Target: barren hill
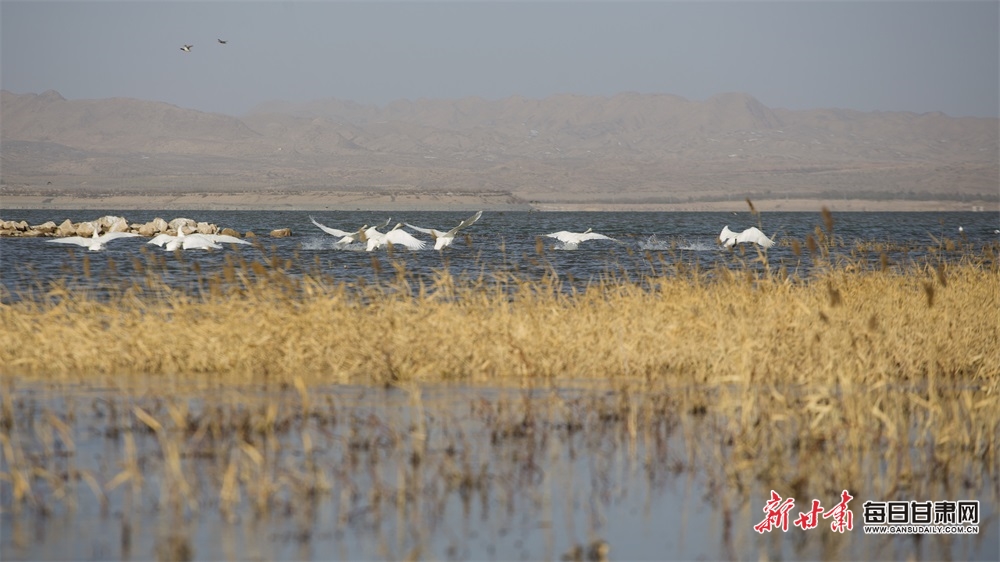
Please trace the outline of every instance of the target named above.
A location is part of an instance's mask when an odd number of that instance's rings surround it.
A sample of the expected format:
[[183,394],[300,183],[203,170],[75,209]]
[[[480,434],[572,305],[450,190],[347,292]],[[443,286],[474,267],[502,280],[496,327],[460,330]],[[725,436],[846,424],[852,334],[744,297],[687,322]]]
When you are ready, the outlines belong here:
[[509,193],[512,198],[544,204],[602,202],[662,203],[692,201],[826,197],[992,201],[1000,199],[998,120],[896,112],[862,112],[839,109],[796,111],[768,108],[746,93],[721,94],[704,101],[690,101],[676,96],[626,93],[610,97],[560,95],[538,100],[512,97],[496,101],[480,99],[398,101],[382,107],[332,99],[303,103],[267,102],[240,118],[200,112],[158,102],[128,99],[66,100],[57,93],[19,94],[3,91],[0,101],[3,193],[76,193],[289,192],[300,190],[391,194],[461,192]]

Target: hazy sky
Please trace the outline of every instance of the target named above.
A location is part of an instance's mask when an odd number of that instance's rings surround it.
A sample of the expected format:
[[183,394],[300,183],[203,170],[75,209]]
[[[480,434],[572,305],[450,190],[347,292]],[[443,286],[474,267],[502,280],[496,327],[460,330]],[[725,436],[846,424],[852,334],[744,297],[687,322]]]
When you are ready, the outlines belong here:
[[[184,107],[238,115],[260,102],[271,100],[301,101],[332,97],[382,105],[398,99],[481,97],[494,100],[516,95],[537,99],[558,93],[610,96],[619,92],[668,93],[699,101],[724,92],[748,92],[769,107],[795,109],[830,107],[870,110],[941,111],[953,116],[997,116],[1000,111],[1000,1],[764,2],[755,1],[641,2],[292,2],[219,1],[207,2],[1,1],[0,86],[18,93],[57,90],[68,99],[126,97],[164,101]],[[189,54],[179,50],[184,43],[195,45]]]

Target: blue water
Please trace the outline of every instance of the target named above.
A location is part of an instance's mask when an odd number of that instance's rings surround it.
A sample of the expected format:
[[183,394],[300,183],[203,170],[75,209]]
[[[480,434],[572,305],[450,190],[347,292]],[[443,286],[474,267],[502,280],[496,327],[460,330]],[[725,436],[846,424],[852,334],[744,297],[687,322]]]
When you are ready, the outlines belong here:
[[[0,259],[5,301],[29,288],[43,286],[55,280],[78,278],[86,275],[107,284],[126,285],[136,279],[135,260],[145,261],[144,252],[160,255],[167,281],[180,287],[195,283],[198,273],[209,273],[235,258],[272,263],[275,257],[291,261],[291,274],[309,270],[346,282],[378,276],[379,271],[392,276],[394,261],[418,278],[428,278],[436,270],[448,267],[454,275],[476,276],[501,271],[530,276],[553,270],[578,287],[609,274],[634,278],[676,263],[708,269],[717,266],[761,267],[754,246],[744,246],[731,253],[715,243],[723,225],[738,231],[758,224],[779,243],[766,253],[771,268],[785,268],[792,274],[807,275],[815,263],[804,247],[806,237],[825,225],[820,213],[764,213],[759,219],[748,212],[676,213],[650,212],[585,213],[581,212],[488,212],[443,252],[435,251],[430,236],[414,233],[429,244],[425,250],[368,253],[335,248],[336,239],[311,224],[308,211],[77,211],[19,210],[1,212],[5,220],[23,220],[32,223],[93,220],[108,214],[126,217],[131,223],[145,223],[158,216],[169,221],[179,216],[257,234],[261,246],[229,248],[212,252],[189,251],[178,257],[136,238],[113,241],[104,252],[91,252],[79,247],[53,244],[44,238],[0,238]],[[929,248],[944,248],[945,241],[952,241],[954,250],[937,253],[943,259],[957,258],[964,251],[982,252],[984,246],[1000,244],[1000,216],[996,213],[952,212],[944,213],[835,213],[833,261],[859,259],[877,264],[880,252],[857,253],[857,241],[889,243],[887,255],[894,266],[904,267],[925,258]],[[313,213],[317,221],[350,232],[365,224],[407,222],[427,228],[448,229],[472,213],[466,212],[406,212],[340,211]],[[590,228],[617,241],[587,241],[574,251],[558,251],[559,242],[543,237],[543,253],[539,255],[536,241],[543,235],[560,230],[583,231]],[[269,231],[289,227],[294,235],[287,238],[270,238]],[[789,242],[794,238],[804,245],[796,256]]]

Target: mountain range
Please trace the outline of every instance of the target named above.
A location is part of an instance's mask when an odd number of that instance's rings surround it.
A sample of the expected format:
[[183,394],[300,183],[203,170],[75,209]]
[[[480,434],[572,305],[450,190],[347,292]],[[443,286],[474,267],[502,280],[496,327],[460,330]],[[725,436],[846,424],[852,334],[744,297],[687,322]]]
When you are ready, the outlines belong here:
[[518,98],[398,101],[381,107],[334,99],[297,103],[275,101],[262,104],[241,116],[206,113],[161,102],[130,99],[66,100],[57,92],[17,94],[4,90],[0,99],[0,193],[85,195],[99,193],[293,192],[299,190],[393,194],[464,192],[504,193],[517,200],[538,203],[622,201],[661,202],[824,197],[1000,201],[1000,124],[996,118],[955,118],[940,113],[864,112],[842,109],[788,110],[767,107],[746,93],[721,94],[699,102],[671,95],[624,93],[609,97],[559,95],[541,99]]

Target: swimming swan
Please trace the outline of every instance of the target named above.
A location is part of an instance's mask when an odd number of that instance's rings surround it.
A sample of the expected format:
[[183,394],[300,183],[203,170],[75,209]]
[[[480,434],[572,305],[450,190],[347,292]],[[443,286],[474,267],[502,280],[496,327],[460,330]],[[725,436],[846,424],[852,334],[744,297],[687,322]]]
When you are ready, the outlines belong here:
[[773,246],[775,242],[766,236],[762,231],[755,227],[751,227],[739,233],[730,231],[727,224],[720,234],[719,239],[725,247],[730,248],[739,243],[745,243],[750,242],[755,243],[764,248],[769,248]]
[[404,223],[407,227],[420,232],[431,235],[435,241],[434,250],[440,250],[452,244],[458,231],[471,225],[478,221],[482,214],[482,211],[478,211],[475,215],[464,220],[455,227],[448,231],[441,231],[434,229],[421,228],[408,223]]
[[126,232],[109,232],[102,235],[97,234],[99,229],[97,223],[90,223],[94,226],[92,237],[85,237],[77,236],[58,238],[49,241],[54,243],[73,244],[86,247],[91,251],[99,251],[103,249],[105,244],[115,239],[140,236],[139,234]]
[[614,241],[615,239],[602,234],[592,232],[592,228],[588,228],[585,232],[577,233],[565,231],[559,231],[554,233],[546,234],[545,236],[556,239],[563,243],[561,249],[568,250],[576,250],[581,242],[589,240],[601,239]]
[[424,248],[426,243],[417,239],[407,232],[401,229],[404,223],[398,223],[393,229],[386,233],[379,233],[374,226],[365,231],[367,245],[366,249],[370,252],[390,244],[404,246],[412,250],[420,250]]

